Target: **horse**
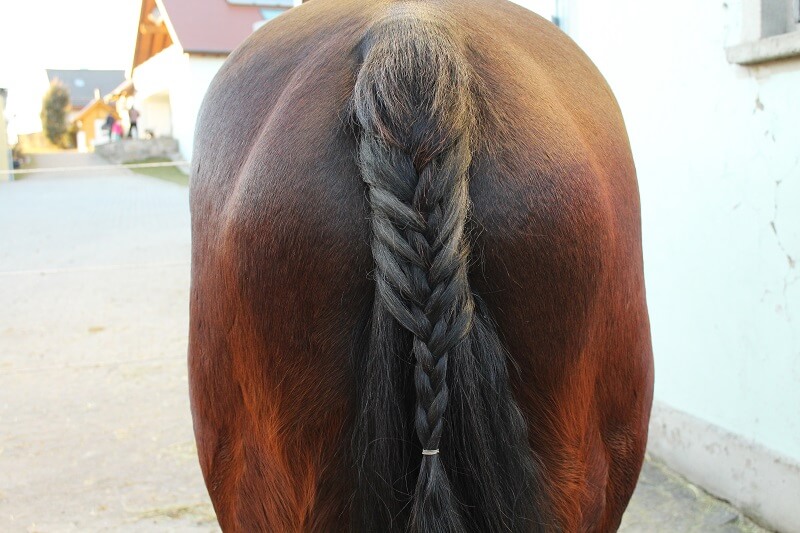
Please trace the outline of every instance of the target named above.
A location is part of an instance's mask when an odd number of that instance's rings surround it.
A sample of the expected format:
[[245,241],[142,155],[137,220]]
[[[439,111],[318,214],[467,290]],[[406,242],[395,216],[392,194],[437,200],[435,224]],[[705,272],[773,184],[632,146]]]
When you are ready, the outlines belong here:
[[232,53],[210,85],[198,116],[191,173],[192,254],[188,367],[192,415],[200,467],[220,525],[224,531],[362,531],[367,532],[614,531],[637,483],[644,456],[653,387],[653,363],[643,275],[640,210],[636,173],[621,112],[609,86],[587,56],[555,25],[512,3],[497,0],[313,0],[272,19]]

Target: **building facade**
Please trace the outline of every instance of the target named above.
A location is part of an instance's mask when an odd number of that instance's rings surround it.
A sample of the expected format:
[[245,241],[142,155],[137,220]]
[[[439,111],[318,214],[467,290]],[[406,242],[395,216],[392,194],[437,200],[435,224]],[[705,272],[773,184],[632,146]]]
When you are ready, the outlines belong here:
[[562,25],[595,62],[607,78],[624,112],[638,173],[642,202],[645,271],[656,362],[656,403],[651,426],[650,451],[701,487],[734,503],[765,524],[781,531],[800,531],[800,281],[800,41],[800,9],[794,0],[728,0],[724,2],[677,1],[657,5],[629,0],[564,0]]

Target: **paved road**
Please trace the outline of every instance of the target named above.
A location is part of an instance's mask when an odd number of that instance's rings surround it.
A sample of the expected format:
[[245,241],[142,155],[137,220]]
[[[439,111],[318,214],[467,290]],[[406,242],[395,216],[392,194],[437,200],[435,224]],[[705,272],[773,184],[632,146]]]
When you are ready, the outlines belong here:
[[[185,367],[189,260],[187,188],[122,171],[114,174],[92,171],[69,174],[43,174],[0,186],[0,532],[53,531],[219,531],[201,479],[192,438]],[[622,532],[717,532],[758,531],[732,508],[705,495],[659,465],[648,463],[622,528]],[[51,166],[103,163],[92,156],[54,155],[40,161]]]
[[[217,531],[197,463],[190,422],[185,368],[189,261],[187,188],[125,172],[112,175],[90,171],[77,174],[31,175],[18,182],[0,184],[0,435],[0,531]],[[51,166],[102,163],[91,156],[46,157]]]

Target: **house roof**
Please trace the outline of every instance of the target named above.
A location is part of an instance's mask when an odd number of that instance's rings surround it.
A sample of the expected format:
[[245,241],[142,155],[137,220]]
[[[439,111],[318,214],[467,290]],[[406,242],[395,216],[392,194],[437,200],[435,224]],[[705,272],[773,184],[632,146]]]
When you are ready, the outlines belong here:
[[292,0],[142,0],[133,69],[174,42],[178,43],[184,52],[194,54],[226,55],[231,52],[265,21],[294,6]]
[[77,120],[81,120],[88,112],[97,107],[101,107],[115,115],[116,115],[116,111],[114,107],[105,102],[102,98],[98,99],[94,99],[81,109],[75,113],[71,114],[70,121],[74,122]]
[[135,92],[135,88],[132,80],[127,79],[107,94],[103,96],[103,100],[107,103],[112,101],[116,101],[123,97],[132,96]]
[[70,93],[70,98],[73,109],[82,109],[95,98],[95,89],[99,90],[101,95],[109,92],[125,80],[124,70],[67,70],[47,69],[47,75],[50,82],[58,79],[66,86]]
[[161,0],[166,11],[166,15],[184,51],[192,53],[228,54],[232,51],[253,32],[254,24],[264,19],[260,7],[249,5],[235,5],[226,0]]

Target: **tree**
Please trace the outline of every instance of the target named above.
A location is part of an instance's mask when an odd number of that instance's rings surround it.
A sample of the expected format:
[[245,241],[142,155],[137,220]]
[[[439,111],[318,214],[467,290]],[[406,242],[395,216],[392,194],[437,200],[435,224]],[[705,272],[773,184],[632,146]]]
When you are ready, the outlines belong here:
[[66,147],[69,145],[67,117],[70,104],[70,95],[68,89],[58,80],[54,80],[51,84],[43,99],[42,106],[41,117],[44,134],[52,143],[61,147]]

